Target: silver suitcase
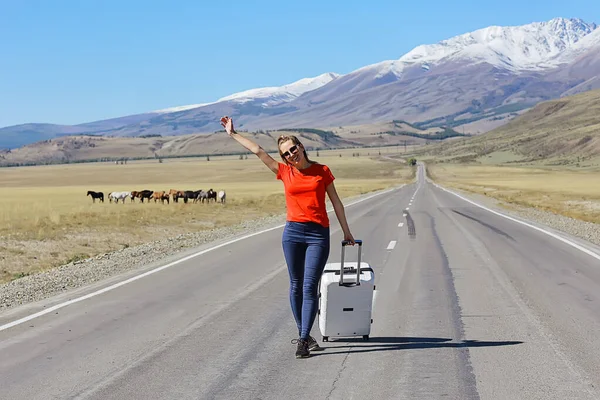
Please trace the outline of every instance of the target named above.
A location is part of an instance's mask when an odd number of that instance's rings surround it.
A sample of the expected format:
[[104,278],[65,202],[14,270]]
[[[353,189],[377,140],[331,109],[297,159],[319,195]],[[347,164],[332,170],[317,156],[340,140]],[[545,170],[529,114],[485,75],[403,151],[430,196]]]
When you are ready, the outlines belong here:
[[348,243],[342,240],[341,263],[327,263],[320,281],[319,307],[318,316],[319,328],[325,342],[331,337],[362,336],[365,341],[369,339],[372,321],[373,296],[375,288],[373,270],[369,264],[361,261],[362,241],[357,239],[358,249],[358,262],[345,262],[345,249]]

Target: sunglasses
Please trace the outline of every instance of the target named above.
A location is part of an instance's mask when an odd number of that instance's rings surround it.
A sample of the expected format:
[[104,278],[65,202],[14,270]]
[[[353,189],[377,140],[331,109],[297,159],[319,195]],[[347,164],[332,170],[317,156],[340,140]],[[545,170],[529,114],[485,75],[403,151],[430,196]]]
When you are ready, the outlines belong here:
[[295,146],[289,147],[291,148],[287,151],[283,153],[282,152],[283,157],[287,158],[288,157],[292,154],[297,152],[298,150],[298,149],[297,145],[293,145]]

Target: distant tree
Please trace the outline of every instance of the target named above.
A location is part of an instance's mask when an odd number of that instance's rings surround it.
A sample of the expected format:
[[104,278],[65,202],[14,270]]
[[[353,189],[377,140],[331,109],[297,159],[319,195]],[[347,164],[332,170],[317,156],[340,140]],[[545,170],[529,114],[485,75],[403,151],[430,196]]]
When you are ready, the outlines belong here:
[[417,160],[415,158],[411,158],[408,160],[408,164],[411,166],[415,166],[417,164]]

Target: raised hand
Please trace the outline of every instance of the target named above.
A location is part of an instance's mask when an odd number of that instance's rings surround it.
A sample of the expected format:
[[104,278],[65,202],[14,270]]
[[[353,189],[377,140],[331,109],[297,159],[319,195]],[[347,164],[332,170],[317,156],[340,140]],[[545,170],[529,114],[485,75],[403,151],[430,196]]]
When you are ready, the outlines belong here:
[[225,116],[220,119],[221,125],[222,125],[230,136],[235,133],[234,125],[233,124],[233,120],[229,117],[227,116]]

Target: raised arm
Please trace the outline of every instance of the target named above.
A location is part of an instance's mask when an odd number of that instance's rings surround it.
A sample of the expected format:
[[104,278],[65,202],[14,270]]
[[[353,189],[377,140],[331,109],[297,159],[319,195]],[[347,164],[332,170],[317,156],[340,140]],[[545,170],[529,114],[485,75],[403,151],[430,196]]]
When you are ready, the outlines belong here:
[[343,232],[344,240],[349,241],[351,245],[355,245],[355,241],[350,231],[346,218],[343,204],[340,199],[338,195],[333,182],[326,187],[326,191],[328,195],[334,209],[337,218],[339,222]]
[[278,161],[274,159],[261,147],[258,144],[247,138],[242,136],[236,132],[234,128],[232,119],[226,115],[225,117],[221,118],[221,124],[225,129],[230,137],[234,138],[238,142],[243,146],[254,154],[272,171],[276,174],[278,173],[279,165]]

